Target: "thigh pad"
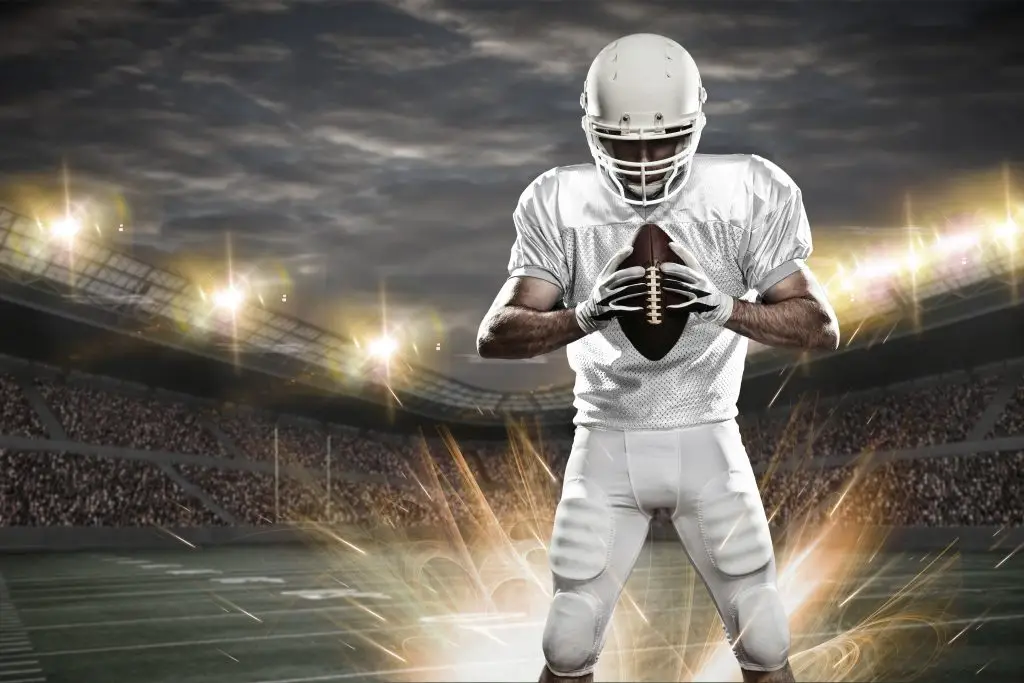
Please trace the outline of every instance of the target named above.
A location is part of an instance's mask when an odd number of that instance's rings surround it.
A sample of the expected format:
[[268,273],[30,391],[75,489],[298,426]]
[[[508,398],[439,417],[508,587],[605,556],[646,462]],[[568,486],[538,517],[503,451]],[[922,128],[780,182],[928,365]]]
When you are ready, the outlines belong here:
[[701,492],[699,501],[698,514],[701,536],[707,552],[714,566],[727,576],[736,577],[748,575],[765,567],[773,557],[772,539],[754,476],[738,472],[726,472],[707,483]]
[[549,554],[550,567],[556,578],[579,582],[595,579],[607,569],[615,533],[612,510],[604,493],[598,486],[588,486],[582,479],[566,482],[561,500],[557,506]]

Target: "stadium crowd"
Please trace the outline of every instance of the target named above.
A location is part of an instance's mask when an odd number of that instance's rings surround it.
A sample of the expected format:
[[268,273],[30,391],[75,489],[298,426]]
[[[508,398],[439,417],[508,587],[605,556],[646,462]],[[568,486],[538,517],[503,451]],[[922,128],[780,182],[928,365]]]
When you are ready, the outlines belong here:
[[[287,419],[239,408],[215,409],[149,395],[132,395],[97,386],[0,376],[0,434],[11,436],[60,440],[158,453],[155,461],[57,452],[0,451],[0,525],[146,526],[180,527],[237,523],[263,525],[284,520],[386,525],[396,529],[451,520],[476,523],[491,518],[510,523],[517,515],[552,514],[570,445],[565,439],[545,442],[540,452],[526,443],[471,442],[455,444],[436,435],[411,437]],[[774,524],[817,518],[833,509],[844,520],[901,525],[996,525],[1024,523],[1024,452],[899,460],[868,469],[819,466],[821,457],[915,448],[966,439],[984,415],[1000,383],[995,379],[980,379],[817,403],[806,401],[790,409],[739,418],[751,461],[804,461],[800,468],[781,468],[762,482],[762,496]],[[987,434],[991,438],[1024,434],[1024,378]],[[209,457],[208,464],[176,462],[168,453]],[[32,405],[25,383],[32,382],[46,406]],[[282,476],[274,478],[275,452]]]

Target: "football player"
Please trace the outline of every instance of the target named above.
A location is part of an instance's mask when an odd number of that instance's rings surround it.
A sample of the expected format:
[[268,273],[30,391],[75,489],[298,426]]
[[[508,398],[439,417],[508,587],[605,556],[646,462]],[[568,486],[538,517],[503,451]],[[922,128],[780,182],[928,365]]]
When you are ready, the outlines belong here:
[[[641,34],[622,37],[601,50],[590,68],[582,94],[583,126],[595,163],[555,168],[539,176],[523,193],[513,216],[517,234],[509,265],[509,277],[480,326],[477,343],[481,356],[516,359],[546,354],[566,345],[575,380],[576,433],[555,518],[549,554],[555,590],[542,639],[546,665],[540,681],[591,681],[612,613],[645,541],[654,511],[667,508],[687,554],[711,594],[746,682],[794,681],[788,659],[790,640],[787,616],[777,590],[774,550],[764,509],[735,419],[748,339],[769,345],[811,349],[836,349],[839,335],[835,313],[805,262],[813,247],[800,189],[780,167],[757,155],[696,155],[705,120],[705,92],[696,63],[683,47],[664,36]],[[630,295],[644,274],[640,267],[620,269],[638,226],[655,222],[672,237],[672,248],[687,265],[663,264],[665,285],[688,296],[691,316],[679,343],[662,361],[649,362],[633,348],[613,319],[633,309]]]

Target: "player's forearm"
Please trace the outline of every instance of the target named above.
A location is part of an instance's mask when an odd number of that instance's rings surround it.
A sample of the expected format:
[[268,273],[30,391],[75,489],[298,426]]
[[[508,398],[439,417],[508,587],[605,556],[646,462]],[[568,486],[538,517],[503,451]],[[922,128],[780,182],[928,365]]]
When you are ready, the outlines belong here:
[[812,297],[799,297],[773,303],[751,303],[740,300],[735,301],[732,314],[725,327],[762,344],[778,347],[792,347],[804,349],[815,349],[834,350],[838,347],[839,337],[838,323],[829,306]]
[[504,306],[488,316],[481,326],[477,341],[478,353],[485,358],[516,359],[531,358],[549,353],[583,337],[584,333],[579,326],[573,309],[550,311],[539,311],[519,306]]

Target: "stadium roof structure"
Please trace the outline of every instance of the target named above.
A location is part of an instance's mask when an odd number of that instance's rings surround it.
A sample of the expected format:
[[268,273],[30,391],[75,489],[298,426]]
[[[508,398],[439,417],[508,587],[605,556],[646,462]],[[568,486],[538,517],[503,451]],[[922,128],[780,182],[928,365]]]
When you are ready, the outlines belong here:
[[470,386],[420,366],[386,380],[360,364],[346,361],[365,356],[352,341],[293,317],[250,305],[227,326],[215,319],[202,320],[202,301],[197,284],[170,270],[149,264],[122,250],[86,236],[77,236],[72,250],[36,221],[0,206],[0,276],[9,286],[0,290],[2,298],[55,314],[179,347],[200,355],[213,356],[283,377],[296,378],[351,395],[366,395],[367,384],[385,385],[406,409],[437,418],[492,422],[504,415],[528,415],[568,406],[566,390],[507,393]]
[[[412,366],[388,380],[349,360],[363,355],[352,341],[293,317],[252,305],[233,321],[230,330],[215,321],[202,320],[200,292],[197,284],[170,270],[149,264],[117,248],[86,236],[77,236],[72,251],[36,221],[0,207],[0,285],[0,296],[17,303],[228,362],[354,396],[374,395],[384,402],[396,398],[402,408],[433,418],[469,423],[493,423],[515,418],[565,414],[572,404],[572,390],[569,386],[526,392],[503,392],[470,386],[430,370]],[[1005,296],[1014,278],[1016,266],[1011,251],[974,260],[956,259],[930,270],[928,278],[908,285],[886,280],[882,291],[865,292],[845,303],[841,315],[850,348],[871,341],[866,333],[858,342],[856,333],[863,327],[887,331],[889,336],[904,334],[980,312],[977,302],[986,301],[985,308],[1012,306],[1011,298]],[[793,354],[761,349],[748,358],[748,374],[764,373],[793,361]]]

